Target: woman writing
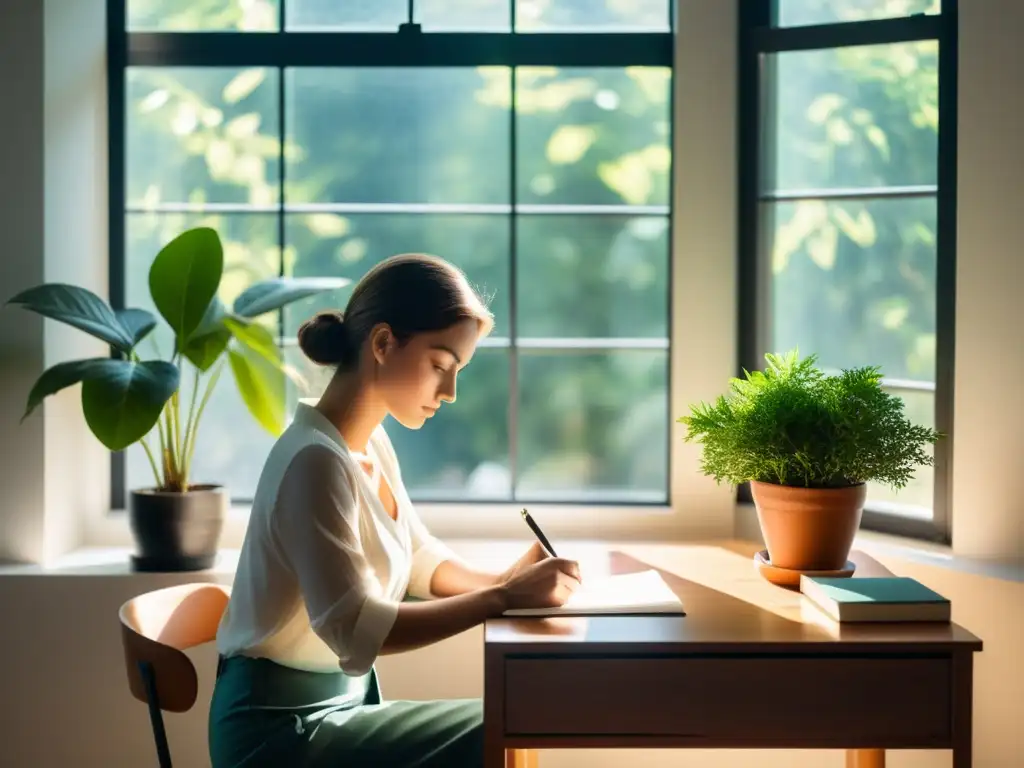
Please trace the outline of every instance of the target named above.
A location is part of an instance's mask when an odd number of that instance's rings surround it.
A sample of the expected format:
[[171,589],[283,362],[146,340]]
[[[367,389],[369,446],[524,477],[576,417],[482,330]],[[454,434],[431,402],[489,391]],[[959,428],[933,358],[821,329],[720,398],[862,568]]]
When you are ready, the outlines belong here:
[[[482,764],[482,708],[480,700],[382,702],[373,665],[377,656],[426,646],[466,630],[510,608],[562,605],[580,583],[577,563],[547,556],[536,544],[502,574],[487,574],[468,566],[425,529],[402,484],[398,461],[381,423],[388,414],[407,428],[419,428],[445,403],[455,401],[457,373],[470,362],[478,342],[492,328],[492,317],[460,271],[438,258],[404,254],[387,260],[370,270],[352,291],[345,313],[320,313],[299,328],[299,346],[313,362],[337,369],[316,406],[300,404],[293,422],[274,445],[261,473],[229,603],[218,632],[219,665],[208,725],[213,768],[248,768],[267,765],[344,767],[371,766],[478,766]],[[428,600],[404,603],[406,594]]]

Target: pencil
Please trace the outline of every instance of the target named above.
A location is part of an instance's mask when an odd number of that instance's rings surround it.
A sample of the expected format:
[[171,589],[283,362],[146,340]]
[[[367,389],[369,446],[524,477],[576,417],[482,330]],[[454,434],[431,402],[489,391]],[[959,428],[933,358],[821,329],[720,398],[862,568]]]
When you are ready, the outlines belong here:
[[521,512],[522,517],[541,543],[553,557],[557,556],[552,546],[542,531],[529,514],[525,508]]

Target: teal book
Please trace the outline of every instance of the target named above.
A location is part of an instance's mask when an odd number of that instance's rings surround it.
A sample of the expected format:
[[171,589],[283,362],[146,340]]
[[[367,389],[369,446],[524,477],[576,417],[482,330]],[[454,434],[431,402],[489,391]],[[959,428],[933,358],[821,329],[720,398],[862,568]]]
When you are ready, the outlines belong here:
[[951,602],[914,579],[906,577],[868,577],[856,578],[813,577],[805,575],[801,577],[801,592],[813,603],[837,622],[950,622]]

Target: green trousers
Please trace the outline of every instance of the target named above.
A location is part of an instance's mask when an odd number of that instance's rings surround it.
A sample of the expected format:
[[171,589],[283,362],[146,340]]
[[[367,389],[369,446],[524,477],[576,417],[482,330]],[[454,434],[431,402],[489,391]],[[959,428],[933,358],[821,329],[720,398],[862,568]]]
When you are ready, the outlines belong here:
[[268,660],[238,656],[220,660],[209,716],[209,739],[212,768],[267,768],[280,766],[318,768],[478,768],[483,762],[482,704],[480,700],[405,701],[383,702],[375,670],[357,679],[341,673],[315,673],[293,670]]

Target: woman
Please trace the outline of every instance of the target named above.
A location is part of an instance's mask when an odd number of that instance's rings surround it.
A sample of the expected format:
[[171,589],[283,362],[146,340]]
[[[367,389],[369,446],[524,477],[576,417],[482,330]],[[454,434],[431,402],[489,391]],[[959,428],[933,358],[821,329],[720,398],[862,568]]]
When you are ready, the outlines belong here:
[[[354,288],[344,313],[320,313],[299,328],[299,346],[313,362],[337,369],[316,406],[300,404],[294,420],[272,448],[259,480],[229,604],[218,631],[219,664],[209,721],[212,768],[268,766],[418,766],[478,766],[482,764],[482,708],[480,700],[383,703],[373,665],[377,656],[426,646],[466,630],[513,607],[562,605],[579,583],[577,563],[547,556],[536,544],[503,574],[484,574],[461,561],[423,527],[407,495],[393,448],[381,425],[388,413],[407,428],[419,428],[445,403],[455,401],[457,373],[471,360],[478,342],[492,328],[492,317],[461,272],[442,260],[422,255],[401,255],[377,264]],[[404,601],[406,594],[427,600]]]

